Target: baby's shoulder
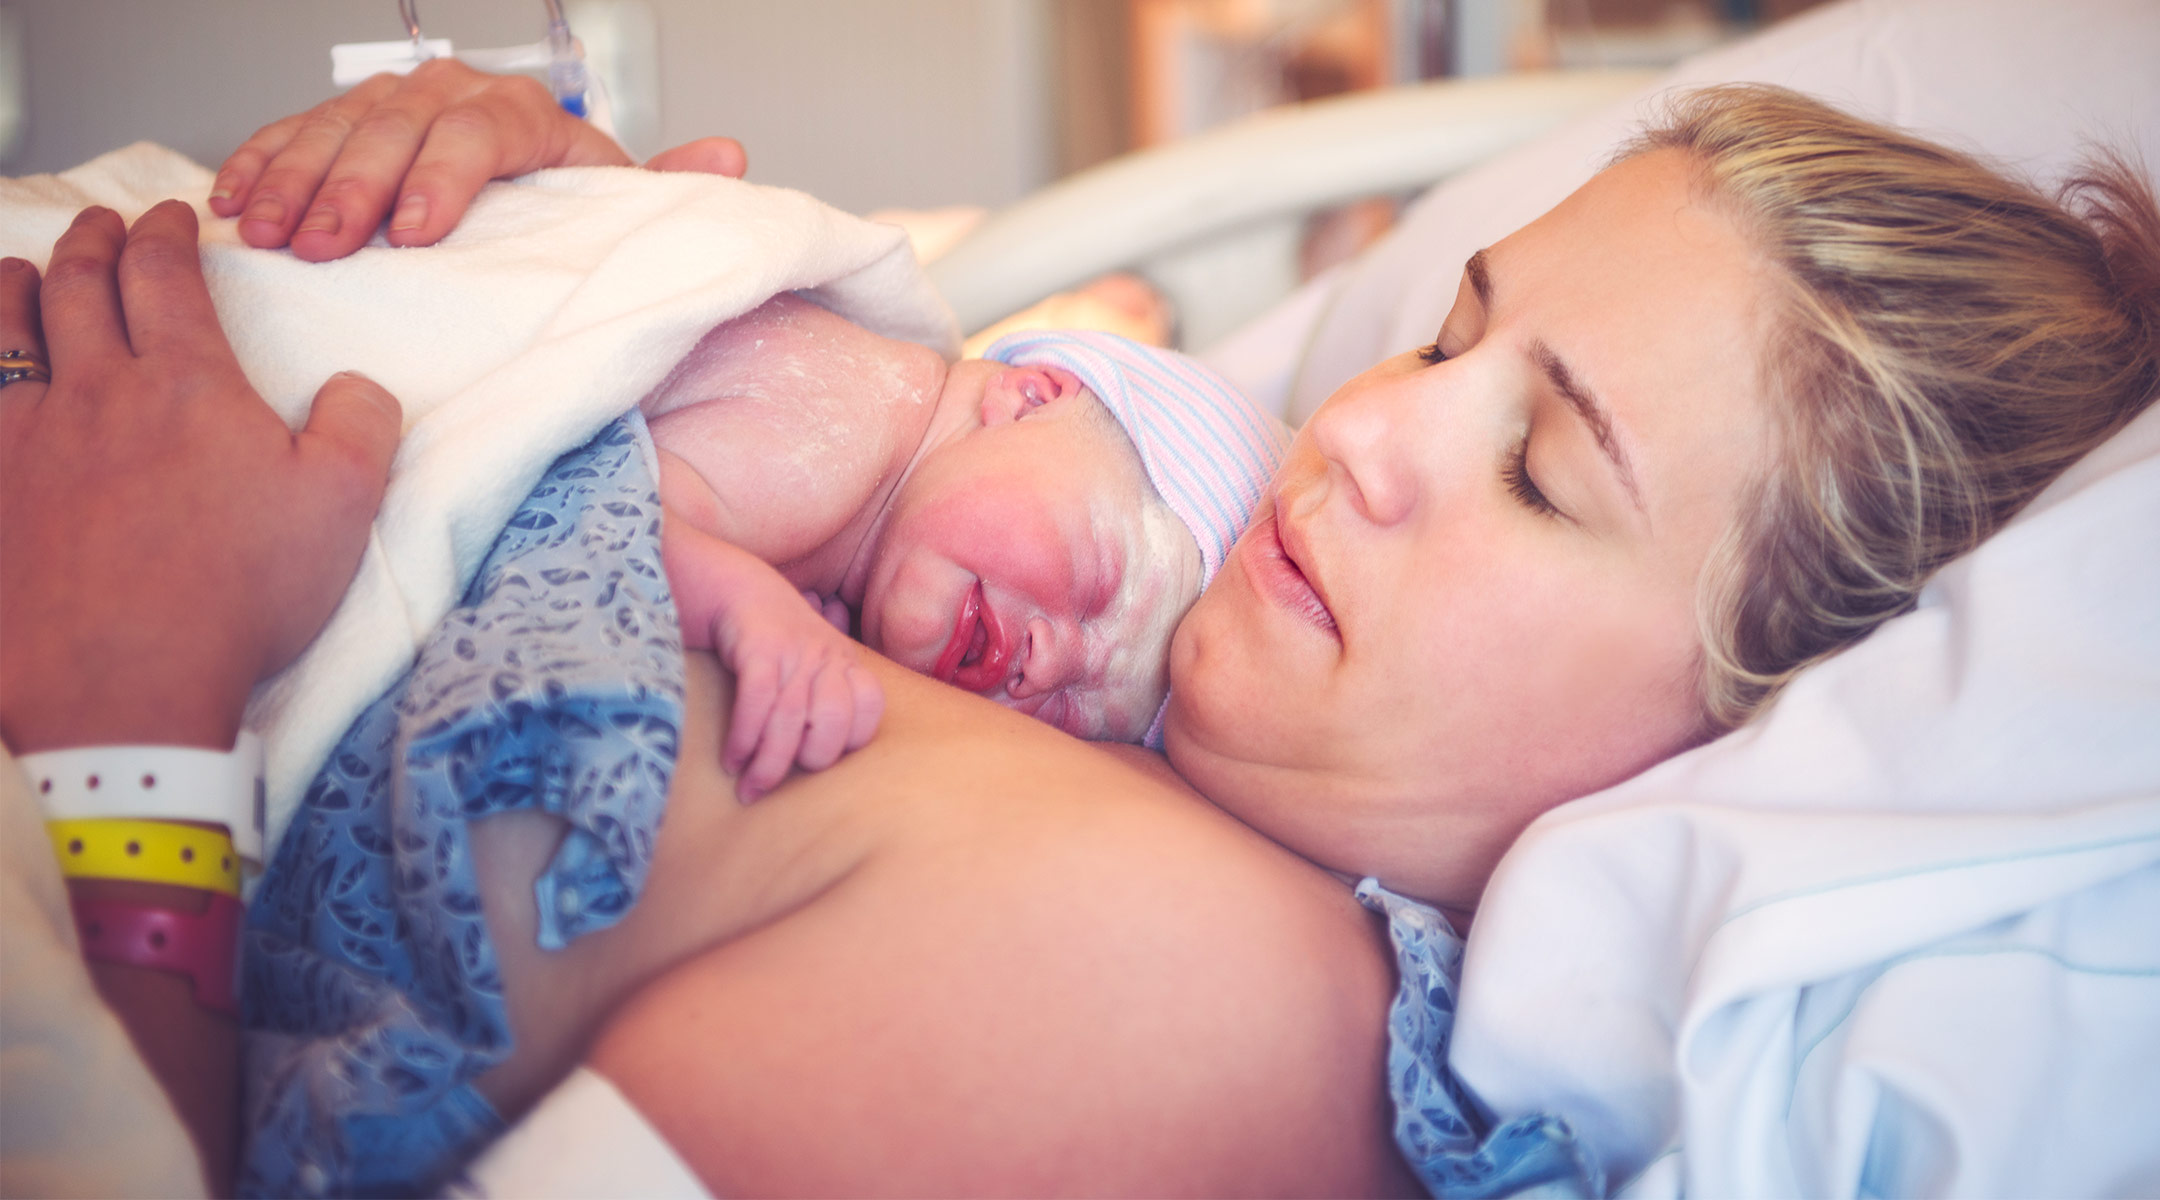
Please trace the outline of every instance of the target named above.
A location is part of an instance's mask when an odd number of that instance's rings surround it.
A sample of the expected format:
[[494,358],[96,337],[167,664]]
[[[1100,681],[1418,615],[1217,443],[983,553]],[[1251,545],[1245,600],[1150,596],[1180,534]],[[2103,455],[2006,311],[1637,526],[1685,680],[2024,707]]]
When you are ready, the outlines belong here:
[[709,332],[642,406],[655,420],[690,409],[702,410],[702,424],[723,426],[738,436],[762,430],[785,437],[792,444],[814,443],[836,449],[874,452],[928,412],[943,381],[944,363],[936,353],[918,345],[883,337],[794,294],[783,294]]
[[879,336],[799,297],[784,294],[709,333],[644,405],[655,444],[695,476],[663,469],[663,485],[673,507],[708,516],[699,526],[774,563],[794,562],[852,526],[876,497],[878,487],[904,465],[919,440],[943,378],[943,360],[928,349]]

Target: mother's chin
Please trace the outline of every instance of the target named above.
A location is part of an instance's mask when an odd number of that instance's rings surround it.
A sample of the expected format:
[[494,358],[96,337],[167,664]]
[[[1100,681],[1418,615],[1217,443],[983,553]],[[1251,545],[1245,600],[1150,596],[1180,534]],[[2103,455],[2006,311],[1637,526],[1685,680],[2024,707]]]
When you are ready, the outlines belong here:
[[1394,891],[1459,913],[1474,909],[1488,877],[1514,840],[1546,805],[1485,804],[1449,792],[1446,781],[1430,775],[1420,784],[1383,755],[1361,760],[1309,738],[1273,743],[1279,751],[1301,742],[1311,755],[1277,752],[1264,757],[1248,753],[1251,738],[1219,739],[1210,735],[1210,716],[1198,713],[1184,690],[1173,690],[1165,750],[1180,776],[1219,807],[1267,837],[1324,868],[1351,877],[1376,876]]
[[[1349,664],[1354,655],[1239,568],[1256,533],[1252,530],[1180,626],[1172,640],[1165,751],[1179,774],[1211,802],[1276,842],[1326,869],[1353,877],[1375,876],[1395,891],[1455,911],[1473,910],[1495,866],[1526,827],[1545,811],[1635,775],[1700,740],[1688,672],[1671,669],[1670,653],[1618,638],[1565,651],[1519,644],[1474,645],[1458,632],[1447,645],[1445,670],[1405,647],[1384,663]],[[1421,640],[1444,642],[1446,630],[1421,630]]]

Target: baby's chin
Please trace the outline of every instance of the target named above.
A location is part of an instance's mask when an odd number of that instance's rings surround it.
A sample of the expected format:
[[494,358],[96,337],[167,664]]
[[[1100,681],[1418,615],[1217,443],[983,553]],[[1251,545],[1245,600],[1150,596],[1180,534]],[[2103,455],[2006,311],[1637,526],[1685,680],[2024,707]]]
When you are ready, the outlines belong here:
[[1167,686],[1146,691],[1129,691],[1115,697],[1113,702],[1080,703],[1073,706],[1070,723],[1060,725],[1065,731],[1085,740],[1141,745],[1168,693]]

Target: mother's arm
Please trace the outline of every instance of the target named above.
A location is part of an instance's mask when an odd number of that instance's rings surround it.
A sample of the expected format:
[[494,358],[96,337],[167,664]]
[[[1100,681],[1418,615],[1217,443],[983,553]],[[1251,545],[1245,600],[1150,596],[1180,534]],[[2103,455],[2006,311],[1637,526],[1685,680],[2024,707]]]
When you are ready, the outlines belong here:
[[[681,767],[646,900],[594,959],[512,954],[505,965],[521,1042],[571,1000],[560,989],[609,974],[651,979],[601,1025],[587,1055],[678,1148],[716,1193],[1394,1193],[1413,1189],[1390,1143],[1383,1028],[1394,979],[1384,934],[1337,880],[1268,842],[1153,770],[877,660],[891,702],[885,727],[865,750],[749,809],[732,803],[710,746],[725,688],[708,660],[695,662]],[[538,1083],[492,1078],[490,1092],[514,1111]],[[585,1043],[584,1030],[558,1039],[563,1060]],[[498,946],[531,945],[507,929]]]
[[[295,657],[329,616],[359,562],[399,435],[398,401],[359,376],[335,377],[317,394],[305,429],[293,433],[249,385],[219,328],[198,263],[196,215],[186,205],[168,200],[127,228],[111,210],[86,209],[56,244],[44,280],[28,261],[0,259],[0,348],[50,358],[50,382],[24,378],[0,386],[0,740],[10,754],[123,743],[231,748],[251,686]],[[232,1156],[238,1054],[231,1020],[200,1007],[186,979],[157,968],[96,961],[89,973],[196,1139],[210,1189],[222,1191]],[[72,898],[202,913],[209,897],[195,888],[123,880],[71,879]],[[88,1070],[82,1091],[9,1100],[43,1106],[45,1121],[79,1103],[87,1120],[105,1116],[95,1089],[114,1074]],[[68,1036],[93,1041],[98,1018],[87,1013]]]

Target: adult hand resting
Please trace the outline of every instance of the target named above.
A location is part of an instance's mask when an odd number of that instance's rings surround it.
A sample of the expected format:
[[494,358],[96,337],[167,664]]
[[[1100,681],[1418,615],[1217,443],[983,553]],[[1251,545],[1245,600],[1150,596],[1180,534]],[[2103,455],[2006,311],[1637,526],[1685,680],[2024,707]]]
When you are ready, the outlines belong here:
[[[312,262],[338,258],[357,250],[389,218],[388,242],[396,246],[432,245],[454,228],[483,184],[551,166],[632,165],[629,157],[606,134],[562,110],[545,87],[527,76],[488,76],[450,58],[426,62],[406,76],[378,75],[306,112],[264,126],[222,163],[209,201],[220,216],[241,216],[239,235],[250,245],[268,248],[290,245],[296,256]],[[741,177],[747,164],[743,148],[730,138],[704,138],[661,153],[644,164],[650,169],[695,171]]]
[[219,326],[200,272],[195,214],[170,200],[141,217],[130,232],[109,209],[86,209],[56,244],[42,287],[35,267],[19,259],[0,261],[0,348],[50,354],[51,383],[22,380],[0,387],[0,669],[0,734],[17,753],[82,744],[151,743],[230,747],[251,685],[293,659],[325,622],[356,569],[400,433],[400,406],[382,387],[356,375],[335,376],[318,392],[306,429],[294,435],[247,382]]

